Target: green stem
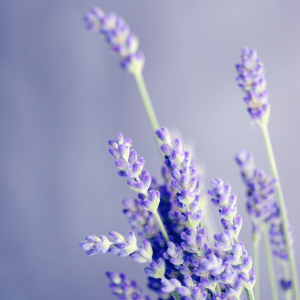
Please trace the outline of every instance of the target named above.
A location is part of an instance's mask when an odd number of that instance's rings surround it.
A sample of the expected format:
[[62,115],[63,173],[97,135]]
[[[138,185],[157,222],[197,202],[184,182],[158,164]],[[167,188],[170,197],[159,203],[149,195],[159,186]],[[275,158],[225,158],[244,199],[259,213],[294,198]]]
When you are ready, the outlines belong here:
[[259,251],[260,239],[255,239],[253,242],[253,266],[255,271],[256,281],[256,282],[253,289],[254,289],[254,293],[255,297],[256,300],[259,300]]
[[166,231],[159,215],[157,211],[153,211],[155,212],[152,212],[154,217],[160,228],[162,234],[167,244],[170,240]]
[[[154,109],[150,98],[147,89],[142,73],[143,72],[136,72],[138,73],[133,73],[141,96],[144,106],[154,134],[159,150],[162,143],[161,142],[156,136],[155,131],[160,128]],[[164,157],[163,153],[160,150],[161,155]]]
[[272,299],[275,300],[279,300],[276,284],[275,272],[272,259],[272,253],[269,240],[268,232],[268,228],[267,225],[264,229],[263,227],[263,236],[265,252],[267,263],[268,270],[270,283],[270,286],[272,294]]
[[173,292],[171,292],[171,294],[175,300],[181,300],[181,298],[179,294],[175,291]]
[[245,288],[246,293],[247,297],[248,300],[255,300],[255,297],[252,289],[249,289]]
[[284,234],[287,253],[291,272],[292,284],[293,291],[295,300],[300,300],[299,295],[299,287],[298,278],[294,253],[289,235],[289,224],[287,216],[286,208],[282,190],[276,163],[269,134],[267,125],[260,123],[260,125],[263,135],[270,164],[273,175],[278,181],[276,186],[279,204],[280,208],[280,212],[282,220]]
[[221,289],[219,283],[218,283],[216,287],[216,289],[219,295],[221,296]]

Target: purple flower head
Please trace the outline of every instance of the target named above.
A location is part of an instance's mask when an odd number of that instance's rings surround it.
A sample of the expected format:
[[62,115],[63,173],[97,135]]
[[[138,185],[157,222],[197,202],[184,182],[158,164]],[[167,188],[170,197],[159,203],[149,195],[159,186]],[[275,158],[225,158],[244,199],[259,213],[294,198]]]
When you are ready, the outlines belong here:
[[165,278],[161,279],[162,288],[160,289],[165,293],[170,293],[174,291],[176,290],[174,289],[181,287],[181,285],[180,281],[174,278],[173,278],[169,280]]
[[152,260],[153,250],[151,245],[145,238],[142,243],[142,244],[141,248],[140,246],[138,252],[133,253],[131,256],[132,259],[140,263],[151,262]]
[[283,278],[281,279],[279,280],[281,281],[279,281],[281,289],[285,292],[291,291],[292,287],[292,282],[291,280],[287,280]]
[[182,214],[180,217],[180,221],[186,225],[186,227],[191,228],[195,231],[196,231],[199,224],[200,224],[201,218],[202,213],[201,210],[199,210],[194,213],[190,212],[185,213],[187,214]]
[[198,227],[196,233],[192,228],[188,228],[180,234],[183,241],[180,246],[187,252],[192,253],[200,253],[200,252],[204,246],[205,240],[205,230],[203,227],[201,228]]
[[148,198],[144,198],[146,197],[142,194],[138,200],[139,205],[143,207],[143,208],[152,212],[156,212],[160,202],[160,195],[159,191],[153,190],[152,190],[148,192]]
[[167,251],[163,254],[164,258],[169,260],[173,265],[178,266],[183,264],[183,254],[184,256],[183,250],[180,246],[176,244],[176,246],[172,241],[168,242],[168,247]]
[[143,53],[140,51],[138,51],[139,43],[138,39],[130,30],[129,26],[121,17],[114,14],[115,13],[110,13],[106,15],[100,8],[93,7],[84,17],[87,29],[101,32],[106,38],[106,40],[110,45],[111,50],[123,58],[123,61],[121,62],[121,66],[128,71],[135,74],[141,72],[144,66],[145,60]]
[[264,67],[255,49],[242,48],[241,63],[237,64],[236,68],[238,75],[236,79],[238,84],[246,94],[244,100],[248,106],[248,110],[251,116],[255,120],[262,121],[263,117],[266,116],[270,106],[268,102],[268,93],[266,89],[266,81],[264,75]]
[[110,247],[113,243],[109,241],[107,237],[103,235],[100,236],[100,237],[89,235],[91,236],[87,236],[86,240],[80,243],[79,245],[85,252],[86,250],[86,254],[90,256],[95,254],[99,252],[104,253],[108,252],[108,251]]
[[157,278],[163,278],[165,273],[166,266],[165,262],[163,258],[159,258],[157,262],[157,264],[154,260],[151,264],[150,262],[150,267],[146,267],[144,270],[146,275],[150,277]]
[[226,292],[226,294],[230,300],[231,299],[234,297],[238,300],[242,292],[243,288],[242,282],[238,277],[233,284],[225,284]]
[[243,286],[248,289],[252,289],[255,284],[256,280],[255,273],[253,268],[252,267],[248,274],[246,273],[240,273],[238,276],[238,277],[242,282]]
[[208,251],[208,253],[205,258],[201,258],[198,263],[198,267],[197,264],[193,264],[197,266],[193,269],[193,273],[198,276],[206,277],[210,274],[216,277],[218,276],[224,271],[223,260],[217,257],[213,252],[214,251]]
[[139,250],[139,249],[137,245],[137,240],[133,231],[129,231],[127,235],[125,237],[118,233],[114,231],[110,231],[109,234],[114,241],[114,245],[111,250],[111,253],[116,254],[120,257],[124,257],[128,256],[134,252]]
[[138,204],[139,200],[134,200],[129,198],[125,198],[123,201],[124,208],[123,212],[128,219],[128,223],[130,224],[132,228],[140,237],[151,238],[157,235],[158,231],[158,227],[156,222],[151,212],[146,210],[143,208]]

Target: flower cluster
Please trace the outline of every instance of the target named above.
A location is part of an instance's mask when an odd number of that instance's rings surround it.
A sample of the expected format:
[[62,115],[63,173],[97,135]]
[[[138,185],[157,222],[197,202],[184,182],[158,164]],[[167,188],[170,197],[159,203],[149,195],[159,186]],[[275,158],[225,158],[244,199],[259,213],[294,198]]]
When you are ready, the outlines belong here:
[[[148,278],[148,287],[157,293],[159,300],[168,300],[172,297],[176,300],[239,300],[244,287],[248,300],[254,299],[253,287],[257,281],[251,258],[239,237],[242,226],[242,217],[237,214],[237,196],[231,192],[231,185],[218,178],[211,181],[211,188],[207,193],[211,198],[211,203],[218,209],[223,230],[220,234],[214,234],[211,224],[212,217],[209,211],[207,197],[202,179],[191,156],[191,152],[184,149],[182,141],[178,138],[172,139],[167,129],[159,127],[142,75],[145,60],[142,52],[138,51],[139,41],[122,18],[112,13],[106,14],[100,9],[94,6],[84,17],[87,29],[98,31],[104,35],[113,52],[122,57],[121,65],[135,76],[152,128],[155,133],[164,158],[162,170],[163,183],[159,183],[144,167],[146,162],[142,157],[138,158],[137,152],[131,148],[133,141],[124,138],[123,133],[118,133],[116,140],[109,140],[109,153],[114,157],[119,176],[127,179],[127,186],[138,194],[136,199],[127,198],[123,199],[123,211],[133,231],[124,236],[114,231],[109,232],[110,239],[104,235],[90,235],[79,245],[90,256],[99,252],[116,254],[120,257],[129,256],[138,263],[150,263],[144,270]],[[292,250],[292,228],[288,225],[281,188],[268,134],[267,125],[270,113],[263,65],[254,49],[243,48],[241,62],[235,66],[239,76],[235,79],[246,94],[244,99],[253,120],[260,125],[265,138],[274,178],[269,177],[263,171],[256,168],[253,155],[241,149],[236,156],[236,161],[240,167],[243,180],[247,188],[247,209],[252,221],[255,246],[257,246],[262,228],[266,237],[267,228],[274,255],[285,266],[286,276],[280,280],[280,285],[287,295],[292,289],[297,299],[297,277]],[[130,280],[123,274],[107,272],[110,282],[110,290],[122,300],[149,300],[135,282]],[[274,198],[277,187],[280,208]],[[136,236],[143,239],[139,247]],[[254,262],[258,261],[254,250]],[[258,296],[258,285],[254,293]],[[287,276],[290,271],[292,280]],[[276,291],[273,287],[273,297]]]
[[93,30],[101,33],[106,36],[106,40],[111,46],[111,50],[116,53],[123,58],[121,65],[122,67],[132,73],[141,72],[144,66],[145,59],[143,53],[140,51],[138,51],[139,41],[137,37],[131,32],[129,26],[121,17],[116,15],[113,13],[105,14],[99,7],[94,7],[84,16],[84,20],[86,24],[86,28],[89,30]]
[[248,106],[248,110],[251,116],[255,120],[261,120],[266,114],[269,108],[268,97],[268,93],[266,89],[266,81],[264,77],[264,68],[263,64],[257,54],[255,49],[242,48],[241,63],[237,64],[236,67],[238,74],[236,79],[238,84],[246,94],[244,100]]

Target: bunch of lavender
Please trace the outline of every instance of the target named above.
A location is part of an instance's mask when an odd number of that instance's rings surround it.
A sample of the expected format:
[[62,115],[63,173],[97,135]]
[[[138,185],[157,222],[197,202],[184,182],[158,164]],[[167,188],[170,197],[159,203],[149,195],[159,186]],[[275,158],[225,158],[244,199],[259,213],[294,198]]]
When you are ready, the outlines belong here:
[[[286,292],[286,299],[290,297],[289,289],[292,288],[295,299],[300,299],[298,279],[295,258],[293,248],[293,239],[291,236],[291,228],[287,216],[286,208],[272,145],[268,130],[268,124],[270,116],[270,105],[268,102],[268,93],[266,89],[266,81],[264,75],[264,67],[255,49],[242,48],[241,63],[236,65],[238,75],[236,79],[239,85],[246,94],[244,99],[247,105],[251,117],[260,127],[263,135],[271,169],[272,170],[273,180],[266,176],[264,172],[255,168],[254,161],[252,154],[242,151],[238,153],[236,159],[242,170],[242,176],[248,188],[248,197],[247,208],[254,224],[255,232],[259,231],[263,220],[268,225],[265,231],[269,230],[270,240],[271,244],[277,248],[272,252],[282,261],[284,261],[286,279],[281,279],[280,283],[281,287]],[[273,299],[278,299],[276,288],[272,263],[267,237],[265,232],[265,245],[272,291]],[[278,202],[274,202],[274,189],[276,187]],[[289,268],[292,280],[289,279]],[[258,255],[258,250],[255,251],[257,257]]]
[[[219,235],[215,235],[215,243],[214,248],[209,248],[204,228],[201,223],[200,196],[200,180],[195,176],[196,172],[189,152],[184,150],[179,139],[172,141],[166,127],[156,131],[157,136],[163,141],[161,149],[165,156],[165,164],[168,169],[164,168],[165,185],[159,186],[144,167],[144,158],[138,158],[136,151],[130,148],[132,144],[131,139],[125,139],[121,133],[117,134],[117,139],[109,141],[109,152],[115,158],[119,176],[127,178],[127,185],[138,194],[138,198],[135,202],[126,200],[131,208],[139,206],[140,211],[150,211],[156,222],[161,233],[155,237],[148,234],[149,230],[144,230],[144,235],[149,237],[142,241],[142,245],[138,246],[136,236],[132,230],[125,236],[113,231],[109,233],[111,240],[104,236],[89,236],[80,245],[82,249],[87,251],[87,255],[93,255],[99,252],[117,254],[121,257],[129,256],[138,263],[151,263],[145,270],[146,275],[160,281],[149,280],[149,286],[156,289],[161,297],[168,298],[170,293],[176,299],[183,297],[191,297],[186,299],[201,299],[234,297],[239,300],[244,285],[250,300],[254,298],[252,290],[255,283],[254,269],[252,267],[252,259],[248,255],[244,245],[237,240],[242,224],[241,216],[237,216],[236,196],[230,192],[230,186],[217,179],[212,182],[213,189],[209,190],[209,194],[214,197],[212,201],[219,209],[225,231]],[[164,198],[165,205],[160,206],[161,198]],[[168,184],[172,184],[173,192],[168,189]],[[156,229],[152,228],[150,232]]]
[[[125,215],[132,229],[125,236],[114,231],[109,232],[110,239],[104,235],[90,235],[79,245],[90,256],[99,253],[111,253],[123,257],[129,256],[136,262],[150,264],[144,269],[148,279],[148,286],[157,293],[159,299],[212,300],[240,299],[244,286],[248,300],[255,299],[253,291],[256,280],[255,272],[252,266],[252,260],[244,246],[239,240],[239,234],[242,227],[242,218],[237,213],[237,196],[231,192],[231,186],[218,178],[213,180],[208,194],[212,197],[211,202],[218,208],[224,230],[221,234],[214,234],[214,240],[207,233],[208,221],[202,218],[202,214],[207,216],[205,194],[201,189],[203,182],[197,171],[190,152],[185,150],[180,139],[172,139],[166,128],[160,128],[143,79],[144,55],[138,49],[138,39],[130,31],[129,27],[122,18],[112,13],[106,15],[103,11],[95,7],[84,17],[88,29],[92,29],[105,35],[107,41],[111,46],[111,50],[122,57],[121,66],[134,75],[150,122],[164,161],[162,169],[163,183],[158,183],[144,167],[146,162],[142,157],[138,158],[136,151],[131,149],[132,141],[124,138],[123,133],[118,133],[116,139],[109,141],[109,153],[114,157],[119,176],[126,178],[128,187],[137,193],[136,199],[125,198],[123,202]],[[255,228],[259,228],[263,222],[273,222],[274,226],[270,226],[271,241],[278,249],[273,252],[282,258],[291,260],[290,239],[286,239],[286,219],[283,199],[279,199],[280,211],[273,200],[274,184],[279,181],[279,177],[273,174],[275,179],[270,183],[262,172],[256,171],[252,165],[249,175],[245,170],[244,179],[251,186],[251,194],[247,205]],[[263,67],[254,50],[244,48],[242,54],[242,63],[236,66],[239,73],[238,82],[247,95],[245,99],[251,116],[260,126],[265,134],[270,112],[265,85]],[[121,299],[148,299],[134,281],[129,281],[125,275],[108,272],[111,291]],[[287,289],[291,286],[290,280],[284,279],[280,282]],[[268,200],[261,202],[262,192],[267,195]],[[266,143],[270,154],[270,141],[266,139]],[[273,156],[270,160],[274,170],[275,162]],[[297,299],[297,289],[293,283],[295,298]],[[296,274],[291,267],[293,282]],[[144,238],[140,243],[137,238]]]

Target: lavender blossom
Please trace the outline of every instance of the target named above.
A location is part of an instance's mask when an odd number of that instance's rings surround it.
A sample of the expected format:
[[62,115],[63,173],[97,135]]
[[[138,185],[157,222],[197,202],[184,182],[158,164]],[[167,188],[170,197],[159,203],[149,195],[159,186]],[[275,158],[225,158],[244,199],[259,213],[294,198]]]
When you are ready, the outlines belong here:
[[[253,233],[254,239],[259,238],[261,230],[260,227],[262,226],[269,230],[269,236],[270,242],[273,248],[273,254],[286,269],[288,263],[288,259],[281,217],[280,216],[280,210],[277,201],[275,201],[275,186],[278,181],[267,176],[264,171],[257,169],[255,165],[254,156],[245,150],[240,150],[235,157],[236,161],[241,169],[241,175],[244,182],[247,187],[247,209],[253,224]],[[289,237],[293,244],[292,227],[290,225]],[[280,284],[284,292],[285,291],[292,287],[291,285],[287,285],[283,288],[282,284]],[[280,282],[288,282],[291,280],[283,278]]]
[[119,300],[151,300],[149,296],[145,296],[142,289],[138,286],[136,282],[132,280],[129,280],[127,276],[124,274],[120,274],[120,275],[114,272],[107,272],[106,274],[109,279],[110,279],[110,283],[109,287],[112,293],[117,296]]
[[[118,172],[119,176],[131,179],[127,181],[128,186],[133,190],[147,197],[149,196],[148,192],[151,182],[151,176],[147,170],[143,170],[145,162],[142,157],[138,159],[136,151],[134,149],[130,150],[132,143],[130,139],[124,139],[123,134],[118,132],[116,140],[109,140],[109,146],[110,144],[109,152],[116,160],[115,165],[120,171]],[[156,199],[155,205],[159,205],[158,204]]]
[[131,32],[129,27],[120,16],[118,16],[113,13],[105,14],[101,9],[97,7],[93,7],[84,17],[87,29],[102,33],[106,37],[106,41],[110,44],[112,51],[117,54],[123,58],[121,65],[123,68],[132,73],[140,73],[144,66],[145,58],[142,52],[138,50],[139,42],[137,37]]
[[160,258],[159,258],[157,262],[157,264],[154,260],[150,265],[151,266],[144,269],[144,270],[146,274],[147,275],[154,278],[164,278],[165,273],[165,269],[166,267],[164,259]]
[[106,236],[102,235],[98,237],[94,235],[92,236],[88,236],[85,241],[81,242],[80,245],[81,248],[86,251],[87,255],[93,255],[99,252],[103,254],[109,252],[113,254],[118,254],[119,257],[125,257],[130,255],[132,259],[140,263],[151,262],[152,260],[153,251],[151,245],[148,241],[144,239],[141,247],[137,247],[137,240],[135,235],[133,231],[129,231],[125,237],[122,235],[114,231],[110,231],[109,234],[113,241],[110,241]]
[[[275,194],[275,187],[278,180],[268,177],[265,172],[256,168],[253,155],[245,150],[240,150],[237,154],[235,158],[237,162],[241,169],[241,175],[245,184],[247,187],[247,209],[253,223],[253,227],[260,225],[262,221],[267,222],[275,208],[275,202],[274,198]],[[254,232],[258,232],[255,229]]]
[[234,297],[238,299],[241,292],[241,284],[249,291],[252,293],[252,289],[255,283],[256,278],[252,266],[252,258],[248,256],[248,254],[243,244],[237,240],[242,226],[242,218],[237,215],[237,205],[236,201],[237,197],[231,191],[231,187],[228,183],[224,183],[221,179],[216,178],[211,183],[212,188],[208,192],[212,197],[212,203],[219,209],[219,213],[222,218],[221,222],[224,229],[223,233],[215,235],[215,248],[218,250],[215,252],[211,249],[206,249],[205,258],[200,259],[200,261],[195,263],[195,268],[193,271],[195,275],[207,272],[210,276],[210,280],[220,283],[225,284],[226,289],[225,296],[221,295],[220,299],[224,299],[228,296],[229,298]]
[[125,198],[123,201],[124,208],[123,212],[128,219],[128,222],[131,226],[134,231],[136,231],[139,236],[144,237],[147,239],[155,237],[158,234],[159,230],[152,213],[150,211],[146,210],[139,205],[139,199],[133,200],[129,198]]
[[266,81],[264,75],[264,68],[263,64],[257,54],[255,49],[242,48],[241,63],[237,64],[236,67],[238,73],[238,77],[236,79],[238,84],[241,88],[246,94],[244,100],[248,106],[248,110],[252,118],[257,121],[262,121],[263,117],[268,117],[270,106],[268,102],[268,93],[266,89]]
[[161,149],[165,156],[165,163],[172,171],[172,177],[174,178],[171,182],[173,189],[177,192],[177,196],[175,200],[175,203],[182,213],[180,221],[190,228],[193,228],[196,232],[196,227],[201,223],[201,210],[199,209],[200,201],[200,181],[196,174],[196,170],[192,163],[189,151],[184,151],[182,147],[182,142],[178,139],[176,139],[172,142],[169,132],[165,127],[160,129],[156,130],[156,136],[163,142]]

